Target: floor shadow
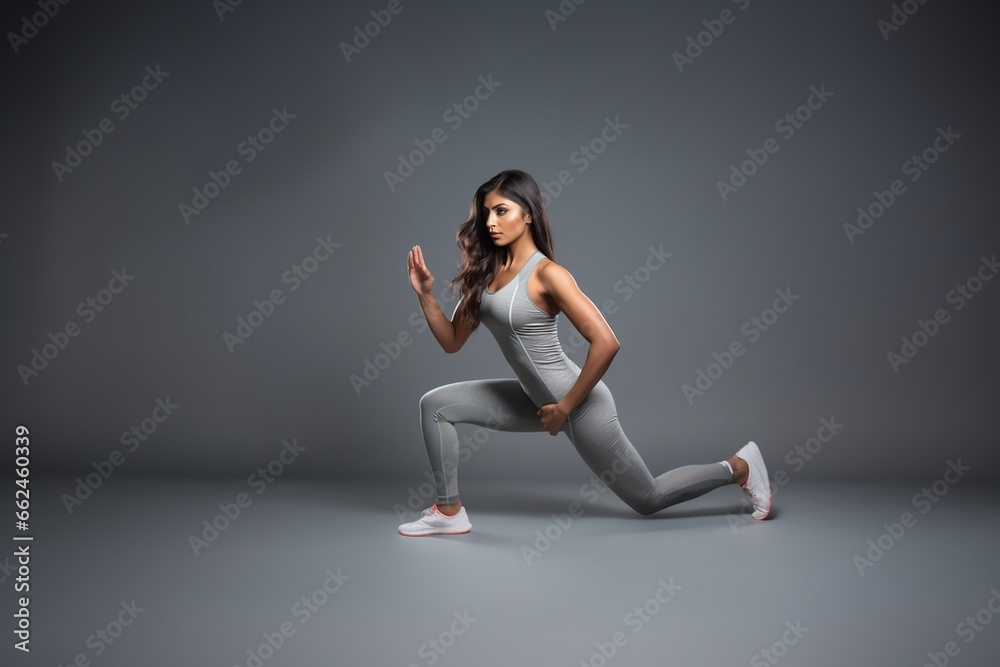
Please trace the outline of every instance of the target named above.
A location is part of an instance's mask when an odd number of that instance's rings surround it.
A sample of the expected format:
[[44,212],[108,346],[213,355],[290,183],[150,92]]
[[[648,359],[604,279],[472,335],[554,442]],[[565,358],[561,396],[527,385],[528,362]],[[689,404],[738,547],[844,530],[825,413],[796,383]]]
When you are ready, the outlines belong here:
[[[605,501],[604,497],[593,505],[580,496],[568,498],[562,493],[551,492],[519,491],[515,494],[486,490],[479,490],[474,492],[467,492],[469,512],[477,514],[520,515],[535,517],[547,517],[554,513],[566,513],[573,502],[579,503],[583,510],[582,516],[597,516],[641,521],[735,515],[741,516],[747,520],[753,520],[747,504],[733,504],[717,506],[686,507],[682,504],[666,508],[651,515],[641,515],[616,498]],[[776,517],[779,511],[773,507],[766,520]],[[617,505],[610,504],[617,501]]]

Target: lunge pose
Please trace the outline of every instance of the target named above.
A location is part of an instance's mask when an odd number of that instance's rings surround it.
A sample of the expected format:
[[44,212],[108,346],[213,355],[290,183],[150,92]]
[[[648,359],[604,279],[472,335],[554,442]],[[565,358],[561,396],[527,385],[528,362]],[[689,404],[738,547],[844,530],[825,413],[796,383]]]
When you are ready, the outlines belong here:
[[[602,378],[620,347],[615,335],[593,302],[580,290],[570,272],[555,262],[548,217],[536,181],[524,171],[507,169],[477,188],[468,219],[459,229],[456,240],[462,254],[459,273],[450,284],[461,297],[450,321],[431,292],[434,280],[417,245],[408,252],[408,275],[433,335],[446,353],[457,353],[482,321],[494,336],[516,377],[461,381],[427,391],[419,401],[422,434],[437,488],[437,501],[416,520],[399,526],[399,534],[410,536],[469,532],[472,527],[459,496],[457,478],[459,444],[455,423],[467,423],[502,431],[565,433],[589,468],[634,510],[645,516],[731,483],[739,484],[752,498],[754,519],[765,519],[770,510],[771,493],[767,470],[757,445],[751,440],[725,461],[682,466],[654,477],[620,427],[614,398]],[[590,345],[582,370],[564,353],[557,335],[557,317],[563,312]]]

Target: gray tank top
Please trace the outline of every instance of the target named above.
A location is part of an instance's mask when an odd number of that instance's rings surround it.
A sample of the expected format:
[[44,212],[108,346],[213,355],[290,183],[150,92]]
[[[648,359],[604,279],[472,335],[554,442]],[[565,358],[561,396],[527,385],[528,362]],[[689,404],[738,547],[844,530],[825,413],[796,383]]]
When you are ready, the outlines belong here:
[[543,311],[530,300],[527,290],[528,280],[539,261],[546,256],[537,248],[514,278],[494,293],[484,288],[481,299],[481,321],[492,333],[525,392],[537,407],[560,400],[569,392],[582,370],[564,353],[557,335],[558,316]]

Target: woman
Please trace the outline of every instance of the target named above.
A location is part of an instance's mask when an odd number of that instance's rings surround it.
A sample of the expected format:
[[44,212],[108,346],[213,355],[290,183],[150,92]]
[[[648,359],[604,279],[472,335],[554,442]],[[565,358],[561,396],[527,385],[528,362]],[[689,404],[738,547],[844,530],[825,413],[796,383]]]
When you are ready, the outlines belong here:
[[[408,275],[434,337],[448,354],[459,351],[482,320],[493,334],[517,378],[471,380],[444,385],[422,395],[419,405],[423,436],[437,487],[437,502],[423,511],[420,519],[399,526],[398,533],[408,536],[467,533],[472,527],[457,491],[458,438],[455,423],[467,423],[505,431],[545,431],[554,436],[564,431],[587,465],[629,506],[644,516],[733,482],[740,485],[752,498],[754,519],[765,519],[770,510],[771,492],[766,468],[757,445],[752,440],[727,460],[714,463],[682,466],[654,478],[620,427],[612,394],[601,378],[620,347],[614,333],[591,300],[581,292],[570,272],[555,262],[548,219],[536,181],[524,171],[508,169],[477,188],[468,219],[459,229],[456,240],[463,255],[459,273],[450,283],[462,295],[450,320],[445,316],[432,293],[434,279],[425,264],[419,245],[408,251]],[[590,345],[583,369],[566,356],[557,338],[557,317],[563,312]]]

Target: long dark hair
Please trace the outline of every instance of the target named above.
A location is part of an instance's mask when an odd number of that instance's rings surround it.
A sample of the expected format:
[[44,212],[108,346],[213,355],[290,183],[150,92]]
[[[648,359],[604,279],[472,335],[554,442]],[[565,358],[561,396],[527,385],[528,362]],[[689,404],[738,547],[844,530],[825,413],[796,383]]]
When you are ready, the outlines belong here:
[[456,324],[469,325],[473,331],[480,325],[480,308],[482,292],[489,284],[506,261],[507,251],[505,247],[496,247],[489,235],[486,226],[487,215],[483,212],[485,196],[495,190],[518,204],[526,215],[530,214],[532,222],[529,227],[534,243],[545,256],[555,262],[555,257],[549,221],[540,190],[534,178],[522,170],[504,170],[478,187],[472,201],[468,220],[459,227],[456,237],[456,242],[462,255],[458,273],[450,282],[451,290],[463,298],[452,319]]

